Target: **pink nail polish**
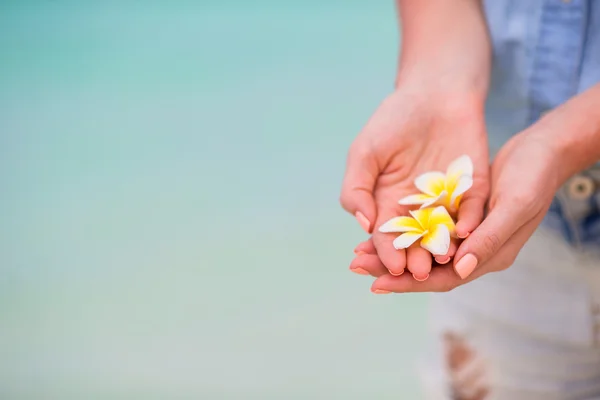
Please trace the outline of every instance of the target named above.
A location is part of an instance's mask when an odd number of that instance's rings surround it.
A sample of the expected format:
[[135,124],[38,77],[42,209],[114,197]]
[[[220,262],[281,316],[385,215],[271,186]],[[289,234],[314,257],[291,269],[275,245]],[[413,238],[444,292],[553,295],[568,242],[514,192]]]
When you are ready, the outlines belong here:
[[369,275],[369,272],[359,267],[355,268],[351,268],[350,270],[355,273],[362,275]]
[[373,290],[373,293],[378,294],[388,294],[392,292],[389,291],[380,289],[377,289]]
[[467,278],[475,269],[477,267],[478,261],[476,257],[472,254],[468,254],[464,256],[456,263],[455,268],[456,273],[463,279]]
[[421,282],[425,281],[429,278],[429,274],[424,275],[420,276],[413,274],[413,278],[417,281]]
[[405,270],[403,268],[401,272],[397,274],[391,271],[389,271],[390,275],[397,277],[402,275],[403,274]]
[[435,259],[438,264],[446,264],[450,261],[450,257],[448,256],[444,256],[446,257],[439,258],[435,257],[437,258]]
[[355,216],[357,220],[363,229],[368,233],[369,233],[370,229],[370,223],[368,219],[366,218],[364,214],[359,211],[358,210],[355,214]]

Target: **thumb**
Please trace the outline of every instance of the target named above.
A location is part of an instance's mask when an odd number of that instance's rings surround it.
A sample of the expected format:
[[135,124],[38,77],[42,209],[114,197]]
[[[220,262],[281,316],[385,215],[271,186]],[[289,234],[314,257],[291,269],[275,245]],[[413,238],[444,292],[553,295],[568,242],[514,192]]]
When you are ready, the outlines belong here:
[[519,209],[503,206],[498,203],[479,226],[463,242],[458,249],[454,259],[454,268],[457,274],[463,279],[467,278],[478,266],[486,262],[499,251],[506,242],[526,221]]
[[376,181],[380,171],[373,153],[369,151],[367,147],[356,141],[352,146],[348,154],[346,169],[341,191],[340,202],[343,208],[355,216],[361,226],[367,233],[371,233],[373,229],[377,214],[373,193]]

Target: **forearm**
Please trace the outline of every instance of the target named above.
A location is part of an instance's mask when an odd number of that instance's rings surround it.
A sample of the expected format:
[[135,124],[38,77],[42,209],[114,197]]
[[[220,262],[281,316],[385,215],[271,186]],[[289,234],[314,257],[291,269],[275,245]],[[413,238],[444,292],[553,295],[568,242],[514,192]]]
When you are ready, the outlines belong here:
[[397,85],[414,83],[438,86],[440,90],[469,90],[484,99],[487,91],[491,66],[491,46],[485,18],[480,0],[438,0],[434,1],[396,0],[401,30],[401,53],[396,81]]
[[589,167],[600,160],[600,83],[573,98],[547,115],[529,129],[530,133],[538,136],[540,140],[549,144],[556,155],[561,167],[561,180],[565,180],[572,175]]

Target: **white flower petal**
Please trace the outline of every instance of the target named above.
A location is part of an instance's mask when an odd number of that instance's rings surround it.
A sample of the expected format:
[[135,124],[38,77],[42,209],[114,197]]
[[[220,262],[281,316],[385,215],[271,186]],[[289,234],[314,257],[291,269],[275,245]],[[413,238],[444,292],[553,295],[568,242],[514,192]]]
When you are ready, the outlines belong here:
[[451,162],[447,169],[446,174],[449,177],[457,177],[463,175],[467,175],[472,177],[474,168],[473,163],[471,159],[468,155],[464,155]]
[[459,177],[459,178],[454,189],[450,200],[450,204],[454,204],[455,200],[461,195],[471,188],[473,184],[473,178],[468,175],[463,175]]
[[422,237],[422,233],[410,232],[406,232],[408,233],[404,233],[397,238],[393,241],[393,246],[397,249],[404,249],[409,247],[420,238]]
[[414,219],[410,217],[404,216],[393,218],[383,224],[379,228],[379,232],[385,233],[398,232],[421,232],[422,230],[418,222]]
[[422,192],[431,196],[437,196],[445,189],[445,185],[446,175],[441,172],[434,171],[425,173],[417,177],[414,182],[416,187]]
[[447,194],[445,190],[441,192],[439,196],[435,197],[430,197],[426,202],[422,204],[420,208],[423,209],[431,206],[436,203],[441,202],[446,198]]
[[402,205],[419,205],[424,204],[433,198],[429,195],[425,194],[417,194],[415,195],[411,195],[400,199],[398,203]]
[[430,228],[429,232],[424,236],[420,243],[421,247],[427,250],[434,255],[446,255],[448,252],[450,244],[450,233],[447,226],[443,224],[439,224]]

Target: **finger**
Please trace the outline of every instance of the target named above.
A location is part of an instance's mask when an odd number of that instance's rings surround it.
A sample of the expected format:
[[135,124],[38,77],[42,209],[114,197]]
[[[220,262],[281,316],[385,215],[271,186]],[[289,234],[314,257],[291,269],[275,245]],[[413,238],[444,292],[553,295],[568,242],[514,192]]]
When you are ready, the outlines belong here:
[[343,208],[355,216],[360,225],[367,233],[371,233],[377,217],[376,208],[373,193],[376,181],[380,171],[373,154],[364,140],[357,139],[353,144],[348,154],[346,169],[341,191],[340,202]]
[[446,255],[442,256],[436,256],[435,259],[436,262],[441,265],[447,264],[455,254],[458,246],[457,241],[457,239],[453,238],[452,237],[450,244],[449,249]]
[[477,278],[486,273],[500,271],[510,267],[513,263],[520,251],[533,234],[543,219],[546,213],[546,209],[533,217],[530,221],[525,224],[514,234],[510,237],[493,258],[479,268],[476,269],[463,283],[469,282]]
[[[380,259],[392,275],[398,276],[402,274],[406,266],[406,251],[403,249],[396,249],[393,244],[393,242],[398,236],[398,234],[382,233],[377,230],[375,230],[372,237],[375,248]],[[378,221],[378,227],[381,223],[386,221],[385,217],[382,221]]]
[[376,250],[371,237],[366,241],[362,242],[354,249],[354,253],[357,255],[366,254],[376,254]]
[[479,226],[483,219],[484,215],[484,211],[487,199],[487,190],[481,189],[475,191],[473,187],[473,192],[469,191],[466,193],[460,204],[456,226],[456,233],[459,238],[465,238]]
[[437,267],[432,270],[428,279],[423,282],[416,281],[409,276],[394,277],[389,275],[383,275],[377,278],[373,283],[371,290],[375,293],[388,293],[393,292],[397,293],[418,292],[447,292],[459,286],[472,281],[487,273],[503,270],[512,265],[516,256],[526,242],[531,236],[543,218],[545,213],[541,213],[532,220],[517,231],[502,247],[491,260],[481,266],[465,279],[458,276],[454,270],[452,265],[446,265]]
[[370,275],[376,277],[378,277],[388,273],[388,271],[381,261],[377,255],[364,254],[358,256],[353,259],[350,265],[350,270],[358,274],[365,275]]
[[432,256],[430,252],[418,246],[414,246],[407,249],[407,267],[412,274],[415,280],[420,281],[424,281],[428,279],[430,272],[432,268]]
[[451,265],[435,267],[429,274],[428,280],[423,281],[419,281],[413,278],[411,275],[405,274],[403,276],[395,277],[388,274],[379,277],[372,283],[371,291],[378,294],[394,292],[396,293],[419,292],[443,292],[451,290],[464,282],[455,273]]
[[470,275],[479,265],[487,262],[520,227],[527,223],[530,218],[526,218],[518,204],[513,202],[509,203],[497,203],[495,207],[486,218],[463,242],[459,247],[454,258],[454,267],[458,275],[464,279]]

